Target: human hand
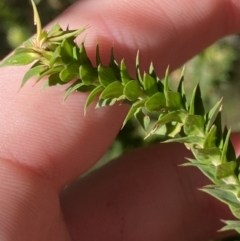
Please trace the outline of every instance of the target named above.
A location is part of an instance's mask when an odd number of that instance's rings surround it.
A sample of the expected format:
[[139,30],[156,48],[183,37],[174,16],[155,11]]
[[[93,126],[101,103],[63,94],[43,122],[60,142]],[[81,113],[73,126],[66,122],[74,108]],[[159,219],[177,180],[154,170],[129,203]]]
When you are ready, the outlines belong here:
[[[126,110],[126,106],[103,108],[99,109],[89,108],[86,117],[82,117],[86,95],[77,93],[70,96],[66,102],[62,103],[64,87],[53,87],[41,92],[38,83],[34,88],[29,83],[17,94],[26,67],[20,68],[5,68],[0,70],[1,79],[0,84],[0,117],[1,121],[0,130],[0,193],[0,240],[46,241],[87,240],[93,241],[142,240],[167,240],[198,241],[216,237],[215,231],[221,227],[218,220],[222,218],[226,219],[229,214],[227,208],[208,196],[195,190],[208,182],[196,170],[184,169],[176,166],[184,161],[184,157],[189,155],[185,149],[176,144],[156,145],[131,152],[81,180],[73,183],[76,178],[88,170],[108,148],[122,124]],[[136,51],[140,50],[142,69],[147,68],[151,59],[153,61],[158,74],[162,75],[168,64],[174,69],[222,36],[239,31],[240,27],[240,1],[207,0],[136,1],[98,1],[90,0],[77,3],[56,20],[60,25],[75,28],[90,25],[86,39],[86,45],[89,55],[94,59],[95,43],[99,43],[102,57],[107,63],[110,47],[114,44],[116,58],[120,60],[124,57],[133,75]],[[68,188],[62,189],[68,184]]]

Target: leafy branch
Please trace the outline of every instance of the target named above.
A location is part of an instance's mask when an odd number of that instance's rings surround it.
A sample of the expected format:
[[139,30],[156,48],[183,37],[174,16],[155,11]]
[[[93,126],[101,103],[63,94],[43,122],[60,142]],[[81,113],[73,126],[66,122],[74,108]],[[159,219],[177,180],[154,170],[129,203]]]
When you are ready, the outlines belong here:
[[[161,128],[165,130],[166,142],[180,142],[193,152],[194,159],[189,159],[185,166],[194,166],[201,170],[213,183],[200,189],[227,204],[235,217],[240,219],[240,202],[239,161],[236,157],[233,146],[230,140],[230,131],[226,127],[222,128],[221,118],[222,100],[216,103],[209,111],[205,112],[199,85],[195,86],[190,102],[187,102],[184,86],[184,76],[183,72],[176,91],[169,89],[169,74],[168,69],[163,80],[159,79],[154,70],[153,62],[150,64],[149,71],[141,75],[139,67],[139,54],[136,58],[136,79],[131,77],[124,61],[117,63],[112,49],[108,66],[102,64],[99,52],[99,45],[96,46],[96,65],[94,66],[89,59],[83,41],[79,47],[75,42],[75,38],[87,29],[85,28],[74,30],[63,30],[57,23],[48,32],[42,29],[40,19],[35,5],[33,1],[34,21],[37,26],[37,33],[36,37],[24,43],[24,46],[15,50],[14,54],[7,58],[1,63],[0,67],[33,64],[23,77],[21,87],[34,76],[37,82],[43,79],[45,80],[44,88],[56,85],[62,85],[74,81],[67,89],[64,99],[74,92],[89,92],[85,105],[85,111],[90,104],[97,100],[97,107],[110,106],[117,102],[130,104],[130,109],[124,121],[123,127],[130,118],[135,117],[147,133],[146,138],[155,133]],[[224,221],[226,225],[222,230],[234,229],[240,234],[240,220]],[[153,113],[159,117],[152,125],[151,114]]]

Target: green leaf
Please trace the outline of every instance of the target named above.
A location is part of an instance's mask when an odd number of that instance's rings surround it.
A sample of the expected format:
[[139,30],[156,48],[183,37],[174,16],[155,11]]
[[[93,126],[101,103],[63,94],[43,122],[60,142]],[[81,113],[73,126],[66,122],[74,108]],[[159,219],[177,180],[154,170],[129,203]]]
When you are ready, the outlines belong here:
[[50,75],[57,74],[59,77],[59,74],[63,68],[63,66],[59,66],[55,67],[52,68],[48,69],[47,69],[41,73],[37,80],[36,79],[36,83],[38,82],[43,78]]
[[170,113],[160,115],[158,120],[155,124],[155,125],[159,125],[160,126],[164,125],[168,123],[175,122],[181,123],[184,122],[185,119],[187,115],[188,114],[182,111],[174,111],[172,112],[168,112]]
[[143,86],[144,90],[147,95],[148,96],[150,97],[158,92],[157,82],[156,79],[155,79],[146,73],[144,73],[143,80]]
[[79,63],[82,65],[87,65],[92,66],[91,62],[87,55],[86,48],[85,50],[84,42],[82,42],[79,52]]
[[74,43],[73,39],[70,39],[66,38],[66,40],[65,38],[61,44],[61,47],[60,52],[61,58],[63,62],[63,63],[68,64],[72,63],[73,59],[74,61],[73,55],[73,51]]
[[126,85],[125,84],[124,90],[123,92],[127,99],[131,101],[134,101],[140,97],[143,93],[143,92],[140,85],[138,81],[134,80],[129,81]]
[[32,67],[26,72],[24,76],[21,84],[21,89],[25,84],[31,77],[35,76],[39,77],[41,73],[45,70],[46,70],[46,66],[42,65],[38,65],[34,67]]
[[225,226],[218,231],[223,231],[234,230],[238,232],[239,234],[240,232],[240,221],[238,220],[221,220],[227,225]]
[[116,78],[120,80],[121,79],[121,75],[119,66],[116,60],[115,59],[114,54],[114,50],[112,46],[110,53],[110,59],[109,66],[113,71],[116,77]]
[[97,81],[98,76],[97,69],[92,66],[93,65],[83,64],[85,65],[81,65],[79,69],[79,74],[80,78],[86,86],[87,85],[91,85],[96,79]]
[[183,109],[182,100],[181,94],[177,92],[171,91],[167,91],[165,92],[166,102],[167,106],[169,110],[176,110]]
[[236,207],[236,208],[239,207],[239,202],[233,193],[229,191],[223,189],[215,188],[213,187],[215,186],[207,186],[201,189],[199,189],[207,193],[221,201],[226,204],[229,205]]
[[50,59],[49,60],[49,66],[50,68],[54,66],[54,64],[59,63],[57,62],[62,62],[61,60],[61,56],[60,54],[61,50],[61,46],[58,46],[54,51],[52,54]]
[[163,82],[164,88],[163,92],[164,91],[165,96],[167,96],[167,92],[169,92],[169,65],[167,69],[166,68],[165,76]]
[[192,163],[185,163],[180,166],[191,166],[196,167],[206,176],[214,183],[218,184],[222,184],[222,182],[220,180],[216,179],[215,174],[215,166],[208,163],[209,164],[203,164],[198,162],[200,161],[196,160],[187,158],[187,160],[191,162]]
[[100,65],[99,64],[98,69],[99,81],[102,86],[106,87],[111,83],[117,81],[117,80],[113,71],[110,67],[107,67]]
[[184,126],[184,133],[187,135],[194,135],[198,136],[203,137],[205,136],[204,131],[204,124],[205,120],[204,120],[203,116],[197,115],[188,115],[185,121]]
[[70,39],[74,40],[75,38],[87,29],[87,27],[84,27],[84,28],[73,30],[68,30],[62,31],[62,33],[60,35],[56,36],[49,37],[48,40],[49,43],[54,43],[58,44],[65,40]]
[[61,35],[63,30],[62,29],[58,23],[55,23],[49,31],[48,33],[48,37],[58,36]]
[[39,41],[40,43],[42,30],[41,22],[38,12],[37,8],[36,7],[35,2],[32,0],[31,0],[32,8],[33,6],[34,18],[34,23],[37,27],[37,41]]
[[141,73],[140,68],[139,53],[139,52],[138,50],[136,57],[136,76],[138,81],[141,86],[143,86],[143,82]]
[[145,108],[150,112],[155,111],[159,111],[164,108],[166,108],[166,101],[165,97],[163,93],[157,92],[159,93],[156,93],[152,96],[149,98],[148,99],[145,104]]
[[128,113],[123,123],[122,128],[123,128],[129,119],[131,119],[138,110],[140,108],[144,106],[146,100],[144,99],[139,101],[138,101],[133,104],[128,112]]
[[60,72],[59,76],[62,81],[66,83],[69,83],[67,82],[71,81],[76,78],[79,78],[79,67],[77,63],[72,63],[68,65]]
[[100,99],[117,98],[121,96],[122,96],[123,92],[123,86],[121,82],[120,81],[116,81],[112,83],[107,86],[103,91],[100,96]]
[[216,177],[219,179],[225,178],[229,176],[234,175],[234,174],[236,167],[236,162],[232,161],[228,162],[221,164],[217,166],[216,167]]
[[156,74],[154,67],[153,62],[151,62],[149,68],[149,72],[150,76],[156,80],[157,83],[159,80],[159,79]]
[[56,73],[49,76],[49,77],[44,84],[42,88],[43,89],[47,88],[51,86],[61,85],[64,84],[59,77],[59,75],[60,74]]
[[142,127],[146,132],[148,128],[150,123],[150,119],[149,116],[145,115],[142,111],[142,110],[141,106],[140,108],[138,108],[136,112],[134,114],[135,117],[138,122]]
[[84,109],[84,113],[86,113],[86,110],[88,106],[92,103],[100,92],[104,90],[104,87],[100,85],[98,86],[93,90],[92,90],[88,96],[87,100],[86,101]]
[[205,113],[205,111],[201,95],[200,86],[198,85],[194,88],[190,103],[189,109],[189,113],[192,115],[204,115]]
[[188,109],[188,105],[185,92],[184,85],[184,74],[185,68],[183,68],[181,75],[181,77],[178,87],[177,91],[180,93],[182,102],[182,106],[187,110]]
[[101,65],[102,62],[101,61],[100,53],[99,44],[97,44],[96,47],[96,64],[97,66]]
[[114,105],[118,100],[118,98],[110,98],[106,99],[100,99],[97,104],[96,107],[97,108],[101,107],[110,106]]
[[12,66],[16,66],[27,65],[33,62],[34,61],[38,60],[40,57],[40,55],[36,53],[17,53],[19,54],[14,54],[6,58],[0,65],[0,67]]
[[234,149],[230,140],[231,130],[231,129],[227,131],[227,129],[225,129],[225,133],[228,133],[226,134],[225,135],[224,140],[224,144],[222,150],[221,163],[225,163],[229,161],[236,161],[236,158]]
[[212,123],[213,125],[214,120],[216,117],[219,111],[221,111],[222,107],[222,97],[210,110],[207,114],[206,117],[207,121],[206,130],[208,131],[211,127]]
[[67,90],[64,96],[64,101],[68,98],[70,94],[76,91],[81,87],[85,86],[85,84],[81,82],[77,82],[75,85],[75,83],[67,89]]
[[185,136],[187,137],[182,137],[169,139],[163,142],[166,143],[177,142],[186,144],[197,145],[202,146],[204,139],[204,138],[196,136]]
[[221,151],[216,147],[203,149],[203,148],[192,147],[191,150],[193,153],[195,157],[198,161],[200,163],[211,165],[210,164],[216,165],[215,166],[220,164]]
[[128,72],[127,68],[125,64],[124,59],[122,59],[120,66],[120,71],[121,79],[124,85],[126,85],[131,79],[131,78]]
[[26,54],[31,53],[37,53],[35,52],[33,47],[21,47],[17,48],[14,52],[14,55],[25,53],[28,53]]
[[221,150],[223,147],[223,139],[222,126],[221,115],[221,111],[217,113],[217,116],[216,116],[214,121],[213,124],[214,125],[216,126],[216,146],[218,146]]
[[177,122],[172,122],[165,124],[165,130],[166,131],[162,132],[164,136],[169,137],[174,137],[181,132],[182,126],[184,124]]
[[217,127],[214,125],[213,125],[206,135],[206,137],[204,143],[204,148],[211,148],[216,146],[216,139]]

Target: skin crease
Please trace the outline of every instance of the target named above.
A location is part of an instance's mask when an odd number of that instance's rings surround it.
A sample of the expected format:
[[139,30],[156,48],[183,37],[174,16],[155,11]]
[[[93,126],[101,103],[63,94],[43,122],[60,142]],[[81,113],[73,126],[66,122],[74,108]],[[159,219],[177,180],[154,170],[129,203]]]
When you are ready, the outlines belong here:
[[[86,97],[84,94],[73,94],[65,103],[61,102],[66,87],[54,87],[43,91],[39,90],[42,83],[32,86],[34,82],[30,82],[18,93],[22,77],[28,67],[0,68],[1,79],[0,84],[0,193],[0,240],[39,241],[100,240],[115,241],[168,240],[201,241],[226,235],[226,233],[215,233],[221,226],[219,219],[233,219],[225,206],[212,198],[195,189],[209,183],[196,169],[176,167],[184,161],[184,157],[190,155],[182,146],[175,144],[168,145],[160,144],[130,152],[102,169],[76,182],[70,183],[91,167],[107,150],[120,128],[127,110],[126,106],[117,106],[95,110],[92,105],[88,110],[87,115],[83,118],[83,108]],[[172,70],[181,65],[190,58],[223,36],[240,31],[240,2],[236,0],[187,0],[139,1],[85,0],[76,3],[55,20],[61,25],[75,28],[90,25],[85,36],[88,51],[93,60],[96,42],[100,43],[102,60],[107,63],[110,47],[114,45],[117,61],[124,57],[132,73],[136,51],[140,50],[142,71],[148,67],[150,60],[154,62],[157,73],[161,76],[169,63]],[[240,150],[239,134],[234,134],[233,139],[237,154]],[[62,189],[68,183],[68,188]]]

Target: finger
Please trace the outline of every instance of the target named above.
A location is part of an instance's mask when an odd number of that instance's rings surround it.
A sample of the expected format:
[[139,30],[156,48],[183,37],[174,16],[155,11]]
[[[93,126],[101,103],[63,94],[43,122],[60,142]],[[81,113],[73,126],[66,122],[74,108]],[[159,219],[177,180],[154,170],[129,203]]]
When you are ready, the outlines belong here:
[[[30,82],[20,93],[16,94],[26,68],[7,68],[0,70],[1,79],[0,86],[0,98],[1,104],[0,117],[3,121],[0,127],[0,153],[4,158],[13,160],[34,170],[55,182],[57,186],[61,186],[75,178],[95,163],[106,150],[115,136],[120,127],[125,114],[125,108],[106,108],[99,110],[89,109],[86,117],[83,118],[83,105],[86,95],[73,95],[64,105],[61,101],[63,94],[64,87],[57,87],[41,92],[37,84],[33,89]],[[84,26],[88,24],[92,27],[88,29],[86,42],[90,56],[94,55],[96,41],[100,44],[104,61],[108,58],[110,46],[114,43],[118,59],[125,57],[133,73],[134,71],[133,64],[137,48],[141,50],[141,58],[144,67],[149,64],[150,58],[156,65],[157,71],[161,74],[168,64],[175,67],[220,37],[231,32],[237,31],[237,25],[239,21],[239,3],[235,1],[216,1],[212,0],[196,1],[174,1],[174,7],[167,1],[147,1],[148,5],[143,1],[110,1],[104,0],[100,2],[90,1],[80,1],[56,20],[64,25],[70,24],[71,28]],[[143,19],[140,29],[138,24]]]
[[223,226],[219,219],[227,219],[232,218],[227,207],[206,194],[196,189],[209,183],[197,169],[188,167],[188,168],[177,166],[184,162],[184,157],[190,157],[189,153],[182,145],[176,144],[160,144],[130,152],[97,171],[82,179],[67,188],[62,195],[61,200],[61,205],[68,228],[73,241],[78,240],[86,241],[95,240],[101,241],[112,240],[136,240],[140,241],[150,240],[155,241],[159,240],[164,241],[172,240],[187,241],[197,241],[208,240],[227,235],[225,233],[217,234],[217,230]]
[[186,61],[223,36],[239,32],[240,28],[240,5],[239,1],[233,0],[225,0],[221,1],[213,0],[194,1],[190,0],[184,0],[170,1],[166,0],[160,1],[116,1],[106,0],[99,2],[92,0],[80,1],[64,13],[66,17],[71,12],[72,19],[65,18],[61,23],[66,26],[69,24],[74,27],[85,26],[87,25],[91,27],[87,30],[86,41],[86,45],[91,47],[90,52],[93,57],[95,53],[92,47],[96,42],[100,43],[105,62],[107,63],[109,49],[114,45],[116,55],[118,60],[125,58],[134,75],[134,68],[136,52],[140,49],[141,64],[144,69],[148,69],[150,61],[153,61],[158,74],[162,75],[169,64],[172,70],[186,62]]

